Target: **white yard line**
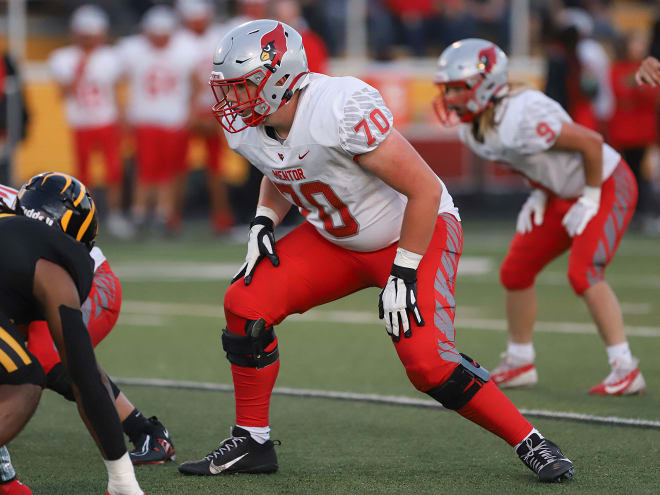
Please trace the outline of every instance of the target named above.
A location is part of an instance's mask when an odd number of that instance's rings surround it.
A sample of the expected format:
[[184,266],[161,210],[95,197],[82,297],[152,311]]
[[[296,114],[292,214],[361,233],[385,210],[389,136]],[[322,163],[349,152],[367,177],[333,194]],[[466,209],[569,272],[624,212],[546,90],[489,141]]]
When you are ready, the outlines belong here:
[[[240,266],[240,262],[234,263],[143,261],[145,262],[118,262],[112,264],[113,270],[122,281],[138,283],[165,282],[186,282],[224,280],[231,279]],[[466,256],[461,258],[459,264],[458,277],[472,283],[499,285],[497,274],[497,264],[494,258],[473,256]],[[608,274],[608,280],[615,288],[650,289],[660,289],[660,275],[636,273],[628,275],[624,274]],[[569,287],[566,273],[559,271],[547,271],[541,273],[537,279],[537,284],[541,286],[562,286]]]
[[[417,399],[409,397],[334,391],[330,391],[276,387],[273,391],[274,395],[329,399],[377,403],[381,404],[444,409],[438,402],[427,399]],[[631,426],[652,429],[660,429],[660,421],[612,416],[600,416],[564,411],[558,411],[535,409],[519,409],[524,416],[551,419],[561,419],[596,424],[605,424],[617,426]],[[227,392],[233,392],[233,385],[204,382],[184,381],[142,378],[124,378],[112,377],[118,385],[129,385],[196,390]]]
[[[127,300],[122,302],[122,312],[120,318],[120,323],[137,324],[124,319],[128,316],[133,317],[137,315],[159,317],[163,318],[169,316],[194,317],[204,317],[224,319],[224,311],[220,304],[216,305],[195,303],[165,303]],[[290,315],[288,321],[326,322],[356,324],[381,324],[377,317],[376,312],[360,311],[320,310],[315,309],[303,314]],[[595,326],[591,323],[569,322],[546,322],[540,321],[535,323],[535,331],[545,333],[580,334],[596,334]],[[478,329],[505,332],[507,328],[506,321],[501,319],[471,318],[460,318],[460,307],[459,314],[456,319],[456,327],[460,329]],[[626,331],[628,336],[655,337],[660,337],[660,327],[632,326],[627,326]],[[153,321],[148,321],[145,325],[154,326]]]
[[[142,261],[138,262],[122,262],[112,263],[112,269],[120,280],[127,282],[182,281],[224,280],[231,279],[241,266],[241,262],[231,263],[222,263],[183,261],[164,262],[160,261]],[[474,257],[466,256],[460,259],[459,272],[460,276],[480,275],[491,273],[495,269],[493,261],[490,257]]]

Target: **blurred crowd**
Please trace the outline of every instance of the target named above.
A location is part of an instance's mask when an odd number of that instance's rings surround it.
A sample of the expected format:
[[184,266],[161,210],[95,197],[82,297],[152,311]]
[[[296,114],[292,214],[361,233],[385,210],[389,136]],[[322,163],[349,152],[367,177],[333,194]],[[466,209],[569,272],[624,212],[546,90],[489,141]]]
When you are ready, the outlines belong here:
[[[55,0],[41,4],[41,11],[70,12],[68,27],[71,43],[50,53],[48,66],[61,91],[73,137],[76,165],[73,172],[86,184],[90,180],[89,165],[91,152],[100,151],[104,158],[105,228],[118,237],[129,238],[152,223],[167,234],[176,233],[181,225],[189,171],[186,158],[191,135],[202,139],[205,146],[205,179],[210,205],[210,222],[215,232],[225,233],[246,218],[240,196],[230,197],[223,173],[226,142],[209,108],[215,103],[207,84],[215,45],[229,29],[251,18],[276,18],[293,26],[302,34],[312,72],[329,73],[328,58],[350,55],[347,18],[365,8],[368,57],[382,61],[414,56],[436,57],[450,42],[467,37],[486,38],[511,52],[511,9],[521,4],[512,0],[253,0],[217,1],[209,0],[131,1],[97,0],[93,5]],[[545,92],[562,105],[577,122],[598,131],[623,154],[639,181],[640,198],[633,226],[647,233],[660,234],[660,207],[653,180],[658,174],[658,89],[635,84],[634,73],[645,55],[660,57],[660,12],[649,34],[636,29],[625,32],[614,24],[611,13],[615,0],[529,0],[529,52],[546,60]],[[8,142],[0,161],[0,182],[8,183],[8,157],[24,132],[27,117],[20,92],[14,91],[15,108],[21,113],[22,130]],[[133,170],[126,170],[119,142],[128,135],[135,144]],[[0,69],[3,82],[17,70],[6,56]],[[245,202],[251,209],[254,197]],[[626,3],[645,5],[643,1]]]

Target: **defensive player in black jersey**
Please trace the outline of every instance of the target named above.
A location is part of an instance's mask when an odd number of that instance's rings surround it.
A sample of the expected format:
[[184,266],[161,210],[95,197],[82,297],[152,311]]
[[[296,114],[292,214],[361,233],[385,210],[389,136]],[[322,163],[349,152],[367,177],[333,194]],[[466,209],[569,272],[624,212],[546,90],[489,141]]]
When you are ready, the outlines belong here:
[[97,230],[95,205],[85,186],[70,176],[52,172],[26,184],[19,193],[16,211],[0,210],[0,445],[7,443],[19,433],[36,408],[45,380],[43,369],[25,345],[25,326],[34,320],[46,320],[64,365],[73,382],[74,393],[80,414],[103,456],[108,473],[107,495],[144,495],[137,481],[127,452],[108,377],[96,362],[91,341],[83,320],[80,306],[90,291],[93,278],[93,262],[89,255]]

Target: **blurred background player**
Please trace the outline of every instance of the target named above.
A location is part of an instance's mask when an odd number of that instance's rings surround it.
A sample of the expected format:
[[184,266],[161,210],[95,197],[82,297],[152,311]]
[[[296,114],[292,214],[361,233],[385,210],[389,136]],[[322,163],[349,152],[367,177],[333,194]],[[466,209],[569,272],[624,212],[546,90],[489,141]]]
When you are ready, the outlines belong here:
[[489,160],[499,162],[525,176],[534,188],[519,214],[514,237],[500,271],[501,282],[507,290],[506,301],[509,341],[503,360],[493,371],[492,378],[501,387],[534,386],[538,379],[534,363],[535,353],[532,342],[532,332],[536,316],[537,302],[534,284],[537,275],[551,260],[570,249],[568,277],[575,294],[583,297],[606,348],[611,372],[601,383],[591,388],[589,393],[603,395],[627,395],[645,391],[645,381],[631,352],[625,334],[622,314],[618,299],[604,278],[604,272],[613,257],[635,209],[637,189],[633,174],[621,156],[604,142],[600,135],[573,122],[561,106],[540,92],[508,85],[507,55],[495,45],[482,39],[467,39],[451,44],[439,58],[435,80],[440,90],[435,106],[441,122],[446,125],[459,125],[459,137],[475,153]]
[[181,222],[174,211],[175,199],[181,195],[182,182],[186,168],[186,157],[188,146],[188,132],[186,125],[190,116],[194,72],[200,62],[196,45],[189,40],[174,36],[177,26],[177,21],[174,11],[166,5],[151,7],[144,15],[141,22],[142,34],[123,39],[119,44],[118,49],[130,87],[130,95],[126,111],[128,123],[135,129],[137,173],[135,193],[132,209],[132,216],[137,228],[144,226],[147,218],[147,210],[155,202],[155,217],[160,227],[170,230],[177,230]]
[[[178,0],[177,10],[183,22],[183,28],[176,34],[195,46],[195,56],[199,56],[199,62],[194,73],[194,92],[188,125],[190,132],[203,140],[206,150],[207,175],[206,180],[210,201],[212,229],[217,233],[227,233],[235,223],[229,202],[228,190],[223,174],[222,156],[226,147],[224,136],[218,132],[216,122],[211,111],[214,102],[213,97],[208,88],[208,75],[212,66],[212,55],[214,49],[227,30],[222,24],[214,23],[214,4],[209,0]],[[181,223],[185,189],[185,169],[175,180],[175,201],[171,224],[174,227]]]
[[[17,146],[26,137],[29,115],[25,100],[23,81],[18,66],[9,53],[0,53],[0,184],[13,184],[15,171],[13,165],[14,152]],[[16,126],[9,125],[11,120],[16,122]]]
[[108,19],[106,13],[95,5],[83,5],[74,11],[70,21],[70,29],[74,44],[54,50],[49,60],[50,71],[60,89],[66,105],[66,117],[72,130],[75,153],[76,176],[85,184],[91,184],[90,165],[92,153],[98,151],[103,155],[105,184],[107,191],[108,216],[106,224],[110,233],[121,238],[133,237],[133,229],[122,213],[122,195],[123,169],[120,145],[120,130],[118,122],[117,85],[120,79],[122,62],[113,48],[107,45]]
[[577,8],[566,8],[559,12],[555,29],[556,43],[551,47],[547,71],[545,93],[551,98],[559,102],[576,123],[600,132],[604,129],[604,125],[611,117],[614,107],[614,99],[611,86],[609,56],[600,42],[592,37],[594,26],[593,18],[584,10]]
[[618,46],[618,57],[612,68],[612,85],[616,103],[614,114],[609,125],[608,142],[620,153],[633,172],[638,186],[638,204],[631,223],[631,227],[646,234],[653,235],[660,234],[660,222],[648,159],[648,150],[658,143],[658,103],[660,99],[660,92],[647,85],[638,85],[635,79],[635,75],[647,51],[647,41],[641,33],[632,32],[621,40]]
[[[215,52],[211,85],[217,100],[214,111],[226,133],[229,145],[264,173],[255,217],[250,228],[246,260],[225,294],[224,304],[227,327],[222,333],[222,343],[231,367],[235,390],[236,422],[228,439],[201,460],[182,463],[180,472],[195,475],[273,472],[279,469],[273,443],[270,439],[269,411],[271,394],[279,371],[279,350],[273,327],[293,313],[300,313],[368,287],[383,287],[377,307],[411,383],[419,390],[506,441],[541,481],[559,481],[573,476],[573,466],[556,445],[541,436],[472,359],[456,351],[453,321],[455,312],[454,290],[456,270],[462,249],[462,230],[458,211],[443,183],[393,125],[393,117],[378,91],[357,78],[309,74],[302,37],[292,28],[276,20],[256,20],[236,27],[223,38]],[[307,220],[275,244],[274,230],[294,204]]]
[[112,495],[143,495],[124,443],[121,425],[114,403],[109,393],[110,387],[108,377],[96,361],[81,307],[93,284],[93,261],[89,254],[97,232],[96,207],[85,186],[75,179],[63,174],[49,173],[26,185],[19,193],[15,211],[0,203],[0,237],[3,243],[3,255],[0,259],[0,277],[3,281],[3,289],[0,295],[0,404],[0,445],[6,444],[18,434],[36,409],[46,379],[44,370],[25,344],[28,323],[45,318],[67,374],[71,379],[79,413],[102,454],[108,474],[107,494]]

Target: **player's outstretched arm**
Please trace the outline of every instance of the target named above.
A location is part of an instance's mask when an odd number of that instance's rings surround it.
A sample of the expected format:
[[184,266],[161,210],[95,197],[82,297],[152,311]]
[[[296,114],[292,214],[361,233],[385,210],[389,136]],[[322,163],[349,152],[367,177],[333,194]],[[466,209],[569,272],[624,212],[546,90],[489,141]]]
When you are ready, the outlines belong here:
[[105,373],[100,372],[95,358],[91,341],[82,317],[80,306],[78,291],[69,273],[63,267],[41,258],[36,265],[34,279],[34,295],[42,305],[51,335],[60,352],[62,360],[74,384],[74,391],[80,414],[98,445],[104,458],[112,460],[121,458],[126,452],[121,425],[113,401]]
[[603,139],[601,135],[583,126],[570,122],[564,122],[560,133],[553,147],[561,149],[582,152],[585,178],[585,185],[583,193],[562,219],[562,223],[571,237],[581,234],[590,220],[595,216],[599,208],[602,181]]
[[359,162],[361,166],[375,175],[408,198],[403,221],[399,245],[389,278],[379,297],[379,317],[385,321],[386,330],[395,342],[399,341],[402,332],[405,338],[412,335],[408,314],[413,318],[418,326],[423,326],[424,322],[417,304],[417,268],[427,248],[435,228],[442,192],[442,187],[436,175],[406,139],[394,128],[384,141],[374,150],[359,156]]
[[639,85],[646,84],[655,87],[660,85],[660,61],[654,57],[650,56],[645,58],[639,68],[635,76],[636,81]]

